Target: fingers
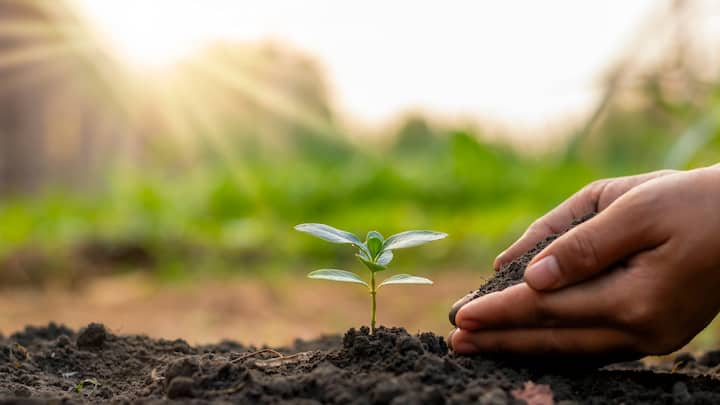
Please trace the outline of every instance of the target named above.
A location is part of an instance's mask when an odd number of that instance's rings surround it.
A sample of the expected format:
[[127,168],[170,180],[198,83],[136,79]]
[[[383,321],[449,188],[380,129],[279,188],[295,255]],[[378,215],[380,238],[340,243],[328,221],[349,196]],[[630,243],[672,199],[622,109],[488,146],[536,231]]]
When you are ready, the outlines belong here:
[[474,331],[480,329],[529,328],[546,327],[585,326],[606,324],[608,319],[612,317],[617,308],[617,298],[602,289],[609,283],[599,280],[584,285],[549,293],[539,292],[523,283],[478,298],[461,307],[455,317],[456,325],[461,329]]
[[646,201],[653,201],[646,196],[626,194],[613,205],[586,222],[575,227],[554,241],[531,261],[525,272],[524,278],[527,284],[533,288],[541,291],[557,289],[591,277],[626,258],[630,255],[661,244],[664,240],[664,235],[653,231],[654,217]]
[[564,329],[552,328],[532,329],[486,330],[473,332],[460,329],[454,331],[449,337],[452,350],[459,354],[494,353],[509,353],[525,355],[551,355],[555,354],[572,355],[597,355],[605,353],[634,353],[635,339],[631,334],[614,329],[606,328],[568,328]]
[[591,183],[549,212],[544,216],[535,221],[519,239],[497,257],[494,262],[494,269],[498,269],[503,265],[531,249],[539,242],[549,235],[565,231],[573,221],[591,212],[601,212],[616,200],[634,187],[656,178],[678,173],[672,170],[664,170],[633,176],[602,180]]
[[450,311],[448,315],[450,323],[455,326],[456,324],[456,314],[464,305],[473,300],[475,296],[473,291],[455,302],[452,306]]
[[494,267],[496,270],[513,259],[530,250],[539,242],[549,235],[562,232],[569,227],[574,220],[596,210],[596,202],[607,180],[588,185],[542,217],[535,221],[518,240],[503,252],[498,255],[494,262]]

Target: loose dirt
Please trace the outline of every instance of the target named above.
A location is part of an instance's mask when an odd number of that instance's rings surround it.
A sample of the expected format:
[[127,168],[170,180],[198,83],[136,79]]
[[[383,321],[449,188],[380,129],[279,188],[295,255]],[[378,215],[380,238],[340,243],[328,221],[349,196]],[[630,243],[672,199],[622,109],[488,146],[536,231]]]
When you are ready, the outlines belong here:
[[534,257],[552,243],[556,239],[568,230],[579,224],[588,220],[594,216],[594,213],[590,213],[570,223],[570,227],[563,232],[550,235],[536,244],[536,246],[519,257],[504,265],[488,280],[477,289],[468,293],[467,295],[453,305],[449,314],[450,323],[455,324],[455,316],[460,308],[467,303],[484,295],[494,292],[499,291],[522,282],[526,267]]
[[343,336],[326,336],[312,341],[298,341],[291,347],[274,349],[250,347],[228,341],[213,345],[192,347],[182,340],[157,340],[142,336],[115,336],[99,324],[92,324],[77,332],[59,325],[51,324],[44,327],[31,327],[0,340],[0,404],[60,402],[160,403],[174,400],[198,403],[222,402],[243,403],[432,404],[486,403],[491,404],[520,404],[524,401],[535,404],[612,403],[707,404],[720,403],[720,382],[718,378],[720,352],[711,352],[697,359],[689,354],[678,355],[675,362],[649,367],[638,362],[622,364],[595,370],[550,371],[539,364],[519,366],[496,358],[458,356],[448,351],[444,339],[431,333],[412,335],[399,328],[380,328],[371,336],[367,328],[351,329]]

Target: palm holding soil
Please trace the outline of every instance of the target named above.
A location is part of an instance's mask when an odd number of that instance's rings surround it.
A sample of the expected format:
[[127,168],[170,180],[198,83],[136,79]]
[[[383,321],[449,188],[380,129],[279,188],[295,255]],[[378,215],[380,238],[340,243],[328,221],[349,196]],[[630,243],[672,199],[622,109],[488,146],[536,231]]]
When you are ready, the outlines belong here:
[[463,305],[457,312],[454,322],[458,327],[448,339],[455,352],[467,354],[486,351],[498,351],[528,354],[609,354],[629,357],[670,352],[684,345],[710,322],[720,309],[720,252],[717,243],[720,226],[720,166],[684,172],[664,171],[592,183],[533,224],[520,239],[495,260],[496,269],[528,250],[548,235],[566,229],[574,219],[592,211],[598,214],[559,237],[532,260],[526,270],[523,283],[481,297]]

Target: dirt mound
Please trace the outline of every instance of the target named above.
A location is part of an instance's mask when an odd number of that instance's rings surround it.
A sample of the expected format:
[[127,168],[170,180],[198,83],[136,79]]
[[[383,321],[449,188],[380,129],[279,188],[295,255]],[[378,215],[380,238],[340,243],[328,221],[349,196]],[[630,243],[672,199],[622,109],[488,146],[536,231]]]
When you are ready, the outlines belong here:
[[229,341],[214,345],[192,347],[181,340],[156,340],[141,336],[116,336],[98,324],[92,324],[77,333],[61,326],[52,324],[41,328],[30,328],[0,340],[0,403],[14,403],[27,398],[73,402],[153,402],[171,399],[191,399],[199,403],[222,401],[238,403],[273,403],[284,400],[293,403],[454,404],[473,402],[498,404],[521,403],[520,398],[536,403],[567,400],[582,403],[720,403],[720,384],[716,376],[715,352],[701,357],[702,362],[687,354],[679,356],[674,366],[648,368],[637,362],[595,370],[565,372],[550,371],[541,364],[518,365],[487,357],[462,357],[449,352],[443,338],[430,333],[411,335],[401,328],[380,328],[371,336],[367,328],[351,329],[343,336],[328,336],[278,349],[248,347]]

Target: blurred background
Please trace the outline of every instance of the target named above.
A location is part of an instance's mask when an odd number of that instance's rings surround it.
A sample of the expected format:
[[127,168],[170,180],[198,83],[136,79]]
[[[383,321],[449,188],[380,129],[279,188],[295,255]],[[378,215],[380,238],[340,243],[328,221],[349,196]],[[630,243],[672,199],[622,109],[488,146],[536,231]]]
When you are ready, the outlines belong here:
[[[436,285],[387,288],[379,296],[378,323],[446,334],[448,306],[491,274],[491,261],[535,219],[592,180],[665,168],[693,168],[717,162],[720,151],[720,2],[700,0],[638,0],[618,2],[532,1],[334,2],[329,0],[281,1],[0,0],[0,332],[8,334],[27,325],[58,321],[74,327],[98,320],[117,333],[140,333],[204,344],[226,338],[254,344],[282,344],[369,323],[369,297],[361,287],[304,279],[308,271],[325,266],[363,272],[348,247],[328,244],[292,230],[300,222],[322,222],[363,235],[374,228],[386,235],[410,229],[447,231],[449,239],[398,253],[390,272],[410,272],[436,280]],[[712,325],[692,343],[694,349],[718,345],[720,326]]]

